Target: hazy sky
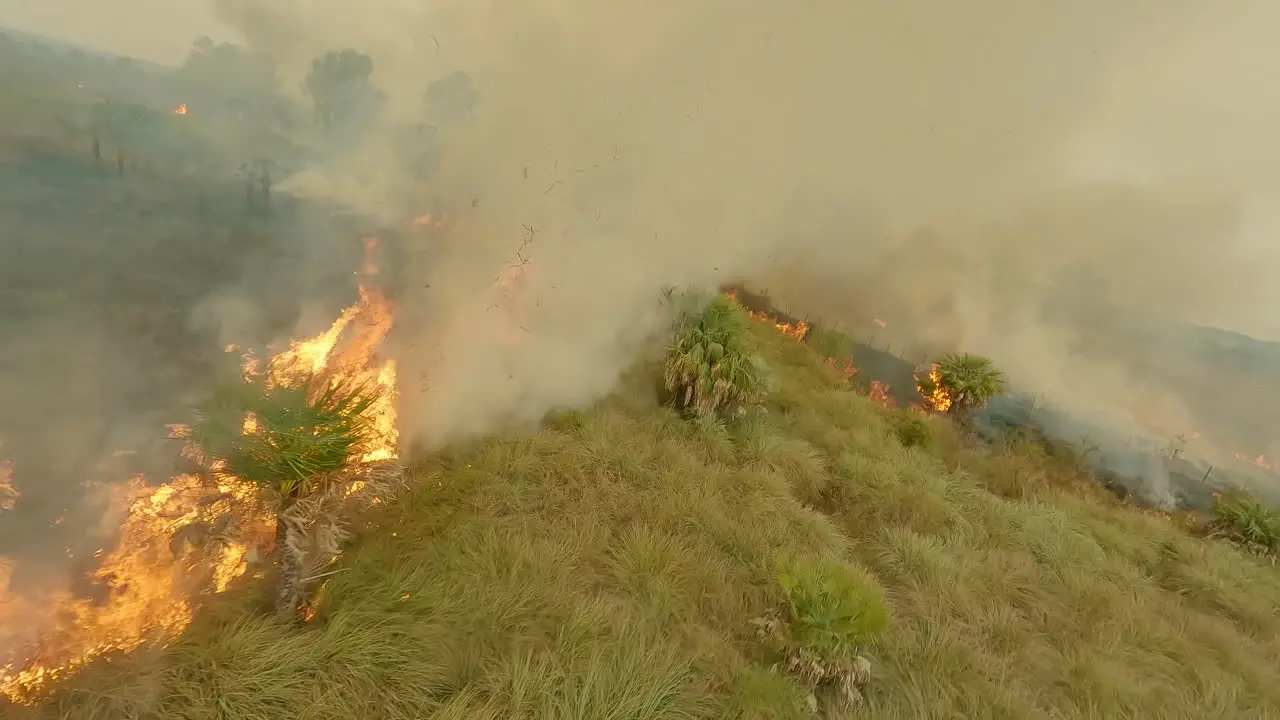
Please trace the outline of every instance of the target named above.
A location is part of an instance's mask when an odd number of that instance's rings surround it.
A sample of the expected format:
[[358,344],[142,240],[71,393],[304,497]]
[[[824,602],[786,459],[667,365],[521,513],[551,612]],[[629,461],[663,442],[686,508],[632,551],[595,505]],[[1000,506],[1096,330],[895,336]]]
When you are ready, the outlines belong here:
[[208,0],[0,0],[0,26],[65,40],[73,43],[169,64],[181,62],[193,40],[198,35],[225,36],[229,33],[214,19]]

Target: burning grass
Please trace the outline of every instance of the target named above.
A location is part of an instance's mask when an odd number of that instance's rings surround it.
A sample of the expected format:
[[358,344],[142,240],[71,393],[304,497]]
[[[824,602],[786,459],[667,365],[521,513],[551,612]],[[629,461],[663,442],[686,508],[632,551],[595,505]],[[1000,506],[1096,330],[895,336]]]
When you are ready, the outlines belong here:
[[842,375],[805,347],[761,324],[752,327],[779,384],[760,413],[726,425],[695,424],[645,402],[642,388],[628,388],[590,411],[559,416],[534,435],[498,439],[419,462],[404,497],[379,509],[335,568],[311,623],[300,632],[269,617],[245,613],[235,593],[200,617],[169,648],[136,654],[83,671],[46,705],[23,712],[67,718],[485,718],[811,718],[803,686],[791,675],[776,672],[751,623],[785,604],[775,568],[786,558],[825,556],[868,569],[869,581],[883,586],[893,620],[865,654],[874,673],[866,689],[868,717],[913,720],[936,717],[1266,718],[1280,711],[1280,575],[1229,543],[1196,538],[1166,517],[1124,506],[1067,465],[1017,445],[1002,454],[967,447],[944,418],[919,415],[929,429],[906,449],[897,431],[900,414],[851,391]]

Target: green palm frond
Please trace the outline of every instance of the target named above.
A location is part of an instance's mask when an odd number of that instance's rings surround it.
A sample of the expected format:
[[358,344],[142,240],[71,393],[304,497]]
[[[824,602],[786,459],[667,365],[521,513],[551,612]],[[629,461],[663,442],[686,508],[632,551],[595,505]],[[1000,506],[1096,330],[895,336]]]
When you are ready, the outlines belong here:
[[1003,392],[1005,388],[1005,378],[1002,372],[996,368],[988,358],[967,353],[960,354],[952,353],[944,356],[936,363],[938,371],[938,382],[947,392],[952,399],[955,407],[961,410],[966,410],[985,406],[989,400]]
[[696,416],[720,415],[727,416],[735,414],[756,401],[767,388],[768,378],[767,369],[751,344],[749,318],[732,299],[725,297],[709,298],[692,293],[677,295],[667,293],[677,311],[673,337],[668,350],[664,373],[665,386],[679,407]]
[[305,483],[325,473],[342,469],[359,457],[371,438],[371,420],[368,413],[377,396],[364,386],[336,383],[308,383],[295,387],[268,387],[264,381],[225,386],[199,409],[197,422],[191,427],[190,438],[208,458],[223,460],[220,471],[274,490],[284,496],[295,495]]

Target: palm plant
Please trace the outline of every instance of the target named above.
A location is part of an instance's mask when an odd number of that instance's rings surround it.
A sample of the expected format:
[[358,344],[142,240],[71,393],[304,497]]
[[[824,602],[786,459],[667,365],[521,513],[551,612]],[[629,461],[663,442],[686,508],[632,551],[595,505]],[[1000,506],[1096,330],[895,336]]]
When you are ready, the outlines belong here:
[[273,510],[276,520],[276,560],[280,564],[275,607],[281,616],[294,617],[303,603],[309,572],[337,556],[339,543],[345,536],[338,517],[338,508],[357,482],[369,482],[371,469],[358,463],[373,436],[369,412],[377,398],[368,388],[316,379],[294,387],[270,386],[264,378],[225,386],[198,410],[198,419],[189,430],[189,439],[202,453],[214,478],[223,482],[237,479],[255,484],[265,505]]
[[767,389],[767,368],[752,346],[749,320],[742,308],[731,298],[719,296],[709,300],[696,294],[668,295],[679,303],[673,338],[667,352],[664,367],[665,386],[676,408],[692,416],[729,418],[742,413],[759,399]]
[[989,400],[1005,390],[1005,377],[989,359],[978,355],[949,353],[936,362],[937,375],[936,383],[950,398],[950,413],[963,417],[974,409],[985,407]]

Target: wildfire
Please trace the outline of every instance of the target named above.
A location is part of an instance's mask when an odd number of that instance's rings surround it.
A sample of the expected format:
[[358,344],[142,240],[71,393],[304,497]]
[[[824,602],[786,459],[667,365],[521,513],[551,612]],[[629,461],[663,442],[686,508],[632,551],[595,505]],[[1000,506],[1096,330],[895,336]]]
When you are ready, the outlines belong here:
[[[62,590],[21,598],[10,592],[13,561],[0,556],[0,695],[18,703],[29,703],[40,697],[51,683],[71,675],[96,658],[170,640],[191,622],[199,595],[221,592],[248,570],[254,548],[271,546],[274,536],[274,518],[262,512],[236,528],[207,527],[200,520],[215,503],[246,505],[257,497],[257,487],[234,479],[213,487],[196,475],[181,475],[158,487],[149,486],[140,475],[112,489],[114,499],[126,508],[114,547],[99,552],[100,563],[90,578],[106,592],[99,603]],[[398,438],[394,400],[396,373],[394,362],[378,358],[376,349],[391,328],[393,308],[379,289],[361,284],[358,303],[344,310],[329,329],[313,338],[297,341],[262,364],[246,357],[246,374],[266,371],[270,381],[286,383],[310,373],[337,380],[376,384],[383,391],[373,409],[376,441],[364,461],[397,458]],[[11,466],[0,462],[0,508],[10,507],[17,494],[10,486]],[[373,278],[377,238],[366,240],[365,278]],[[196,550],[192,535],[213,541],[214,552]],[[246,417],[245,432],[253,432],[255,419]]]
[[937,365],[931,364],[927,375],[918,382],[917,388],[922,397],[925,408],[939,413],[946,413],[953,404],[953,400],[941,382],[941,378]]
[[188,108],[185,103],[181,103],[173,109],[173,114],[178,115],[188,115]]
[[743,305],[736,290],[729,290],[726,294],[744,308],[752,318],[762,322],[773,324],[778,331],[799,341],[803,341],[809,333],[811,325],[806,321],[798,320],[793,322],[784,320],[772,314],[761,311],[753,311]]

